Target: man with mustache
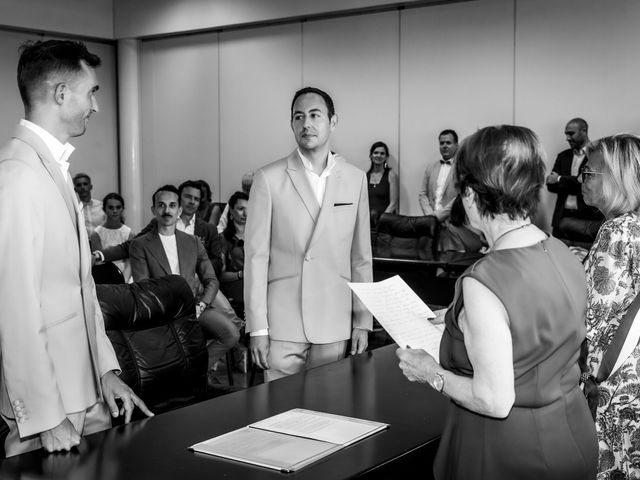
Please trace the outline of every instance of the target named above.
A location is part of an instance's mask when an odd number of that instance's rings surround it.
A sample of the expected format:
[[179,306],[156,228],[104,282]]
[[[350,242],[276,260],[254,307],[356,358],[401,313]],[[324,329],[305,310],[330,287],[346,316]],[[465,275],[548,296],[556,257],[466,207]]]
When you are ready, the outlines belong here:
[[[218,314],[211,306],[218,292],[219,283],[211,262],[201,240],[197,237],[176,229],[176,225],[182,213],[179,197],[179,191],[174,185],[164,185],[153,194],[151,209],[156,219],[156,228],[151,231],[132,240],[129,247],[129,253],[133,280],[137,282],[147,278],[158,278],[173,274],[179,275],[185,278],[197,300],[196,315],[207,337],[216,340],[220,348],[209,351],[210,355],[209,361],[212,365],[228,350],[236,344],[239,338],[239,331],[228,316]],[[198,287],[196,276],[203,288],[202,294],[198,297]]]
[[366,348],[373,318],[352,294],[346,282],[372,282],[372,267],[367,180],[363,172],[331,152],[329,141],[337,122],[333,101],[327,92],[308,86],[295,93],[291,108],[291,125],[298,148],[286,157],[262,168],[255,173],[248,207],[249,214],[245,230],[245,284],[244,295],[247,329],[251,335],[251,352],[254,362],[265,371],[265,380],[270,381],[299,371],[343,358],[351,339],[350,354],[362,353]]

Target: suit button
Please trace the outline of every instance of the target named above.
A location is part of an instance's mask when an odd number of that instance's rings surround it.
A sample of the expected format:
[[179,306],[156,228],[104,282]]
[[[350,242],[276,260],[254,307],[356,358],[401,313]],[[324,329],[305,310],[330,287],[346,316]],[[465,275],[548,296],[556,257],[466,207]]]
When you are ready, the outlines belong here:
[[21,417],[20,417],[17,419],[18,423],[23,423],[25,422],[25,418]]
[[308,255],[304,257],[305,262],[306,261],[310,261],[312,257]]

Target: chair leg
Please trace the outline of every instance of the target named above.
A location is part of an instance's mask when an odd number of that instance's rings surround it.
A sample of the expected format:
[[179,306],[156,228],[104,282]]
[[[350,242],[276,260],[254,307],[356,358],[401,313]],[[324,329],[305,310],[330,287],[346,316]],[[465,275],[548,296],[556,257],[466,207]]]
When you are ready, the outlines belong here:
[[252,387],[254,383],[256,374],[258,368],[256,364],[254,363],[252,363],[250,371],[250,376],[248,384],[249,387]]
[[231,350],[230,350],[226,352],[225,356],[227,372],[229,386],[233,386],[234,385],[233,374],[232,369],[233,371],[233,362]]

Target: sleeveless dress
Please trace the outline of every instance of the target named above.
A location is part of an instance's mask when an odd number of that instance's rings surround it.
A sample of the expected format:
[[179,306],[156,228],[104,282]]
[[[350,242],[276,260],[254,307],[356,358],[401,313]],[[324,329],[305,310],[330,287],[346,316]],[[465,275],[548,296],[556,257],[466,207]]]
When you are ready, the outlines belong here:
[[389,168],[385,168],[385,169],[379,183],[375,184],[370,184],[370,173],[367,173],[368,192],[371,227],[375,227],[378,219],[382,213],[384,213],[390,202]]
[[598,451],[594,425],[584,396],[578,385],[580,374],[578,360],[581,344],[585,336],[586,283],[583,267],[563,243],[551,237],[532,246],[494,251],[468,269],[457,282],[454,300],[445,317],[446,329],[441,343],[440,362],[443,367],[459,375],[472,377],[473,373],[457,318],[463,307],[462,280],[466,277],[474,278],[488,288],[500,299],[508,313],[513,349],[515,400],[513,408],[504,420],[478,414],[452,402],[434,465],[435,479],[482,479],[583,480],[595,478]]
[[[96,227],[95,232],[100,238],[102,248],[105,248],[119,245],[130,239],[132,235],[132,231],[131,228],[123,224],[119,229],[112,229],[104,227],[103,225]],[[113,262],[123,274],[125,281],[129,283],[131,280],[131,270],[129,260],[118,260]]]

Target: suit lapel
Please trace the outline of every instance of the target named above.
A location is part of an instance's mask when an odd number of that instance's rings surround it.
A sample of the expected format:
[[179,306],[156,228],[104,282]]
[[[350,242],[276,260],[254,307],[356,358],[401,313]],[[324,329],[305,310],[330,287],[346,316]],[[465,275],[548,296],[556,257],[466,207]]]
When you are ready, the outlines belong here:
[[341,163],[341,160],[336,159],[336,163],[327,179],[326,187],[322,205],[313,234],[312,234],[309,245],[313,242],[318,234],[323,231],[324,227],[330,222],[333,215],[334,203],[337,192],[341,191],[340,186],[342,179],[343,171]]
[[168,259],[158,233],[155,230],[152,234],[147,237],[148,247],[150,253],[157,261],[161,267],[164,271],[167,276],[172,274]]
[[442,165],[440,162],[438,162],[433,175],[430,178],[429,194],[432,205],[435,206],[435,197],[437,186],[437,181]]
[[14,137],[30,145],[35,151],[47,171],[51,176],[66,204],[72,221],[76,230],[78,227],[78,217],[79,209],[78,204],[73,193],[73,188],[69,186],[67,179],[63,178],[62,173],[45,144],[36,134],[27,128],[19,125],[14,135]]
[[306,174],[302,162],[296,150],[287,158],[287,172],[292,182],[295,189],[302,200],[307,210],[314,222],[317,220],[320,210],[320,206],[316,198],[306,177]]

